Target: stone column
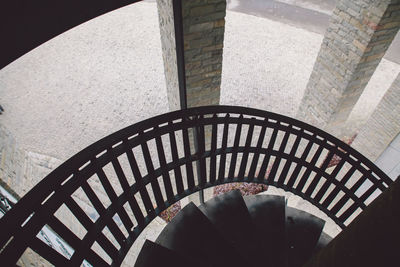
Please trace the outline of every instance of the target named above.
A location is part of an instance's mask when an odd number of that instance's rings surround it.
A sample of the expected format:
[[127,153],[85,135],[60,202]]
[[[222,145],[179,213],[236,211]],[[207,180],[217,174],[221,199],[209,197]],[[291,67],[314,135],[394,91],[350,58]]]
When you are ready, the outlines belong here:
[[182,18],[181,25],[174,25],[180,22],[174,19],[173,6],[173,0],[157,0],[159,16],[161,38],[169,105],[171,110],[175,110],[180,109],[178,73],[177,69],[176,40],[180,36],[175,36],[175,26],[182,27],[183,31],[185,80],[187,91],[186,90],[187,107],[219,104],[222,64],[222,57],[226,7],[226,0],[182,0]]
[[352,145],[355,149],[359,151],[368,158],[374,162],[388,146],[392,141],[400,132],[400,74],[399,74],[380,102],[368,121],[358,134]]
[[182,2],[183,4],[183,23],[186,75],[187,97],[187,103],[188,107],[207,105],[215,105],[219,104],[222,66],[222,60],[224,33],[225,27],[226,0],[218,0],[196,1],[186,0]]
[[157,0],[157,4],[159,17],[160,32],[162,48],[162,52],[164,65],[164,71],[166,82],[167,92],[169,107],[171,111],[180,109],[179,81],[178,79],[177,56],[176,52],[175,31],[174,19],[173,10],[173,0]]
[[[222,65],[223,42],[224,36],[226,8],[226,0],[157,0],[164,65],[169,106],[171,111],[183,108],[185,107],[181,104],[185,102],[187,108],[191,107],[209,105],[218,105],[220,100],[220,92]],[[199,196],[196,194],[189,197],[188,201],[192,201],[199,205]],[[193,132],[190,130],[191,150],[194,150]],[[184,77],[184,81],[186,90],[183,96],[182,88],[182,81],[179,83],[181,77]],[[184,75],[180,77],[179,64],[184,65]],[[212,191],[206,189],[205,194],[205,199],[210,198]],[[182,42],[183,59],[180,58],[179,42]],[[180,1],[181,9],[181,14],[177,13],[177,2]],[[205,127],[206,136],[210,136],[212,129]],[[196,167],[194,171],[197,178]],[[184,201],[181,206],[185,206]],[[181,100],[184,96],[185,101]],[[211,144],[207,143],[207,147]]]
[[[400,0],[339,0],[333,12],[329,28],[326,33],[317,58],[298,112],[298,118],[325,129],[341,138],[346,134],[341,131],[350,113],[399,29],[400,23]],[[351,136],[357,129],[350,129]]]

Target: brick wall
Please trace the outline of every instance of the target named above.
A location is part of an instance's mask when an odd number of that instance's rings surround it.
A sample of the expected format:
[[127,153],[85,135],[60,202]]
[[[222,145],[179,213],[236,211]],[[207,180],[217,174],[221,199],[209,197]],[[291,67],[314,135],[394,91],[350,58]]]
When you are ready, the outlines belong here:
[[[376,68],[399,29],[400,25],[400,0],[385,0],[381,1],[367,0],[358,0],[354,1],[344,0],[339,0],[331,18],[330,26],[327,30],[311,75],[298,113],[298,117],[338,135],[342,135],[341,130],[349,115]],[[351,132],[357,129],[350,129]]]
[[165,75],[169,108],[171,111],[180,109],[179,92],[179,86],[177,66],[176,50],[175,37],[174,18],[173,13],[172,0],[157,0],[157,4],[158,10],[161,40],[163,60],[164,64],[164,71]]
[[222,66],[222,59],[226,9],[226,0],[215,0],[191,1],[187,0],[182,3],[183,26],[184,36],[184,50],[186,74],[187,98],[188,107],[216,104],[219,104]]
[[[187,107],[216,104],[219,104],[222,66],[222,59],[226,6],[226,0],[182,0],[182,21],[184,45],[184,51],[187,94]],[[166,80],[170,110],[175,110],[180,108],[179,101],[179,90],[176,53],[173,10],[172,7],[172,0],[157,0],[160,25],[160,29]]]

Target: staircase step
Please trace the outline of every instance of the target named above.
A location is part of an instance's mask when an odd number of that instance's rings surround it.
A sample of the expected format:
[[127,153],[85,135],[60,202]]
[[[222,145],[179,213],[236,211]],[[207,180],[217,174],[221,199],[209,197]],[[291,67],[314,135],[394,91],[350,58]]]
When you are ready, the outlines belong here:
[[239,255],[235,249],[225,240],[205,215],[191,202],[181,210],[167,226],[162,231],[156,241],[158,244],[194,260],[202,266],[249,266]]
[[240,254],[247,262],[252,263],[253,266],[258,266],[265,260],[260,258],[261,253],[260,240],[256,234],[254,225],[242,196],[239,190],[236,190],[214,197],[199,207],[199,208],[215,226],[215,227],[221,234]]
[[153,267],[166,266],[185,267],[189,266],[200,267],[201,265],[194,261],[189,259],[185,256],[171,250],[151,241],[146,240],[139,254],[134,267]]
[[310,257],[313,253],[316,246],[320,238],[321,233],[325,223],[325,221],[315,216],[303,211],[290,207],[286,207],[286,229],[287,239],[288,261],[288,266],[302,266]]
[[327,245],[333,238],[329,236],[329,235],[324,232],[322,232],[319,239],[317,244],[314,250],[313,254],[318,253],[318,251]]
[[244,199],[249,212],[256,229],[256,234],[262,238],[262,251],[264,251],[263,256],[264,266],[272,266],[281,267],[286,266],[286,251],[287,253],[285,242],[286,237],[285,228],[285,199],[281,196],[259,195],[254,195],[250,196],[245,196]]

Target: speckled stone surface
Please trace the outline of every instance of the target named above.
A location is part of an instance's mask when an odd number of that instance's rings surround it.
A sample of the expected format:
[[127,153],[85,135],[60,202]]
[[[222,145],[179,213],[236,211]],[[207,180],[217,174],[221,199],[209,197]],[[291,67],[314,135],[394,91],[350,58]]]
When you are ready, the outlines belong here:
[[13,134],[23,148],[65,160],[82,149],[101,138],[124,127],[145,119],[168,111],[168,106],[161,49],[157,10],[155,3],[138,3],[112,12],[81,25],[49,41],[6,67],[0,71],[0,102],[6,111],[0,117],[0,123],[5,125]]
[[[7,127],[23,149],[55,157],[64,160],[99,139],[126,126],[142,120],[168,111],[168,104],[163,65],[157,7],[156,2],[141,2],[115,11],[81,25],[53,39],[12,63],[0,71],[0,102],[6,111],[0,116],[0,123]],[[226,18],[221,97],[221,104],[250,106],[291,116],[295,115],[310,74],[322,40],[321,35],[271,20],[235,12],[227,12]],[[369,115],[380,99],[376,96],[384,93],[400,70],[400,65],[384,60],[380,65],[367,89],[369,93],[359,105],[357,120]]]

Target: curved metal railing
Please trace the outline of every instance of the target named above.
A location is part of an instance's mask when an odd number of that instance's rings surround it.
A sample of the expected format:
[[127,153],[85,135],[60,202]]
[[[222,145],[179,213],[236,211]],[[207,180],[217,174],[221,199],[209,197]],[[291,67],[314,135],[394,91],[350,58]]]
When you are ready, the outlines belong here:
[[[288,117],[264,111],[241,107],[219,106],[209,106],[171,112],[135,124],[110,135],[91,145],[71,158],[47,176],[11,209],[1,220],[0,244],[2,248],[0,258],[7,266],[15,263],[27,248],[31,248],[56,266],[63,265],[79,265],[85,260],[95,266],[119,265],[142,230],[165,209],[177,201],[199,190],[221,184],[239,181],[272,185],[298,195],[312,203],[343,228],[368,204],[369,198],[387,188],[393,181],[366,158],[346,144],[325,132],[307,124]],[[35,237],[43,227],[49,227],[74,250],[71,257],[64,257]],[[331,166],[335,156],[337,164]]]

